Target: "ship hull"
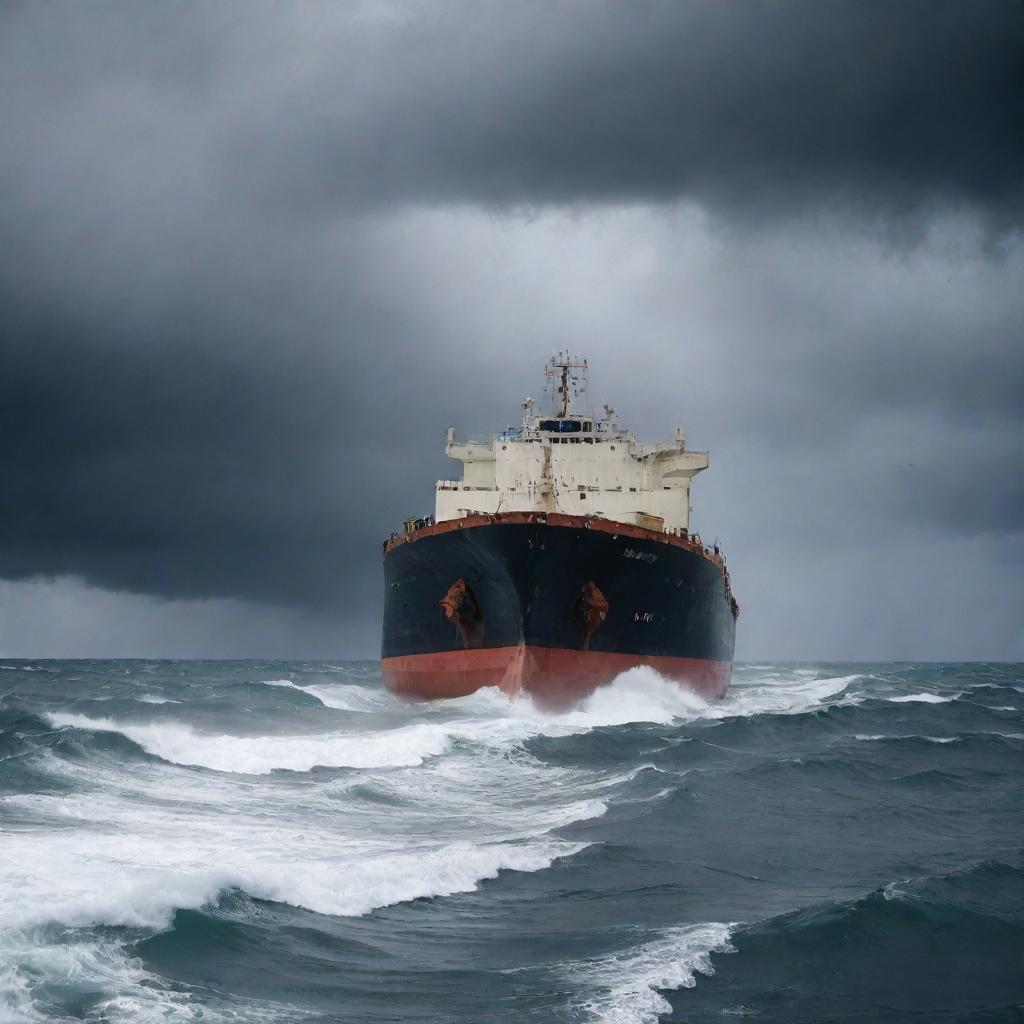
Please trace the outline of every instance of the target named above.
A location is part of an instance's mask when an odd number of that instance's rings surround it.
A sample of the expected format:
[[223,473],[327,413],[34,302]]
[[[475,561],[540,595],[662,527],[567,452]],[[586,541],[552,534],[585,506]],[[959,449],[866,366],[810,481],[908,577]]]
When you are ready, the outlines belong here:
[[722,697],[730,682],[735,630],[735,611],[723,565],[692,541],[605,520],[533,513],[507,513],[445,522],[398,538],[386,547],[384,562],[386,593],[382,645],[382,667],[385,680],[395,692],[416,699],[460,697],[492,685],[513,696],[526,692],[545,708],[567,708],[630,668],[645,665],[707,698]]

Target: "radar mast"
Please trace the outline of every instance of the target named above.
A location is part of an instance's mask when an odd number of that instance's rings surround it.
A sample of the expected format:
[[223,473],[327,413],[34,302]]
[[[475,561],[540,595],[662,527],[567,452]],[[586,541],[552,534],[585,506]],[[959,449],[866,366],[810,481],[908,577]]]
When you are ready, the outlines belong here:
[[589,417],[589,369],[587,361],[578,354],[572,354],[566,351],[560,351],[552,356],[545,369],[547,381],[545,391],[551,396],[552,412],[561,418],[571,416],[572,398],[582,398]]

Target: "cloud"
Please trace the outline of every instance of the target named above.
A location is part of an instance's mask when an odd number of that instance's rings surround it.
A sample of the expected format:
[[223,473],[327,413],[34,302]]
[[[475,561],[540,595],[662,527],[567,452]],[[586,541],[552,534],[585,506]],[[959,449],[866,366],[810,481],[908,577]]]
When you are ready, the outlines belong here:
[[242,659],[299,657],[327,659],[341,654],[351,657],[371,623],[356,616],[342,621],[284,606],[257,604],[234,599],[172,600],[93,587],[74,577],[38,578],[16,582],[0,580],[0,658],[161,658],[188,657]]
[[263,204],[281,218],[319,217],[325,209],[400,203],[524,206],[689,199],[723,212],[776,220],[816,206],[898,220],[948,204],[976,207],[1000,227],[1020,226],[1024,176],[1024,11],[1012,0],[981,0],[967,9],[951,0],[841,2],[812,0],[624,4],[571,2],[554,7],[538,1],[519,4],[380,5],[284,9],[270,4],[250,5],[243,20],[229,3],[185,9],[10,7],[7,11],[5,96],[22,144],[12,166],[23,174],[41,159],[60,158],[68,185],[155,200],[188,196],[194,203]]

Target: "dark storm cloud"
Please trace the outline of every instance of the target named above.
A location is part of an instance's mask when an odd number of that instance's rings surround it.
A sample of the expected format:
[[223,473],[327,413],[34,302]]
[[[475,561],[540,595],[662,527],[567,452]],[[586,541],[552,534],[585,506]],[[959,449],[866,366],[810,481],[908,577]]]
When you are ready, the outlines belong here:
[[666,2],[628,5],[610,2],[282,7],[232,5],[83,7],[26,5],[8,8],[6,58],[13,67],[14,121],[31,137],[33,118],[92,119],[92,149],[118,142],[118,124],[131,128],[141,153],[118,152],[137,171],[161,164],[208,177],[198,188],[232,179],[232,197],[270,204],[283,216],[318,215],[327,203],[462,202],[529,205],[691,197],[720,210],[778,217],[821,204],[890,218],[961,201],[981,208],[1001,228],[1019,223],[1024,194],[1024,8],[1012,0],[927,0]]
[[[406,514],[429,512],[432,481],[452,470],[439,453],[444,426],[491,428],[536,381],[538,363],[558,344],[586,347],[638,431],[665,431],[681,389],[706,441],[755,477],[770,457],[757,517],[779,524],[817,487],[846,530],[886,512],[958,534],[1020,531],[1019,477],[1007,472],[1020,426],[1019,229],[1024,193],[1024,10],[1018,3],[811,3],[324,5],[9,5],[0,9],[0,439],[0,578],[74,574],[102,587],[173,597],[234,597],[323,608],[373,625],[379,586],[378,543]],[[999,241],[988,256],[940,254],[938,284],[914,263],[934,251],[933,226],[963,215]],[[623,285],[629,240],[605,231],[599,211],[632,203],[633,229],[659,237],[641,284]],[[857,423],[892,412],[878,470],[848,495],[848,479],[868,462],[857,448]],[[748,507],[710,485],[707,509],[738,534]],[[675,253],[676,235],[708,240],[723,237],[720,260],[695,261]],[[575,247],[568,229],[523,228],[566,206],[589,241]],[[671,220],[679,202],[712,212],[713,232]],[[918,244],[881,250],[861,238],[863,227]],[[920,438],[920,421],[952,431],[944,446]],[[569,282],[596,246],[601,267]],[[947,453],[972,470],[950,475]]]
[[[397,495],[414,481],[425,496],[439,467],[417,465],[403,410],[417,386],[453,400],[423,347],[412,353],[420,332],[403,312],[376,306],[359,293],[359,269],[346,264],[347,248],[332,248],[337,281],[322,295],[300,278],[309,261],[285,271],[245,251],[251,279],[230,284],[230,268],[220,277],[211,266],[184,275],[180,292],[137,297],[129,258],[107,294],[74,301],[58,294],[28,310],[18,308],[18,294],[6,293],[2,414],[6,450],[0,574],[74,573],[106,585],[178,596],[236,594],[268,600],[330,600],[353,591],[374,564],[367,556],[396,521]],[[202,293],[211,273],[222,286],[217,296]],[[435,414],[432,427],[440,438],[444,417]]]
[[[933,204],[965,202],[983,208],[1001,228],[1020,223],[1024,183],[1024,8],[1007,0],[966,4],[938,0],[774,3],[708,2],[449,5],[371,39],[365,50],[345,55],[340,67],[322,67],[320,81],[338,103],[310,102],[309,91],[299,88],[271,116],[284,122],[290,149],[311,154],[302,182],[320,196],[525,204],[691,197],[725,212],[775,217],[822,204],[888,218],[925,213]],[[265,183],[274,191],[296,173],[290,156],[280,150]],[[254,153],[272,125],[263,118],[249,139]],[[353,93],[367,99],[352,106],[345,101]]]

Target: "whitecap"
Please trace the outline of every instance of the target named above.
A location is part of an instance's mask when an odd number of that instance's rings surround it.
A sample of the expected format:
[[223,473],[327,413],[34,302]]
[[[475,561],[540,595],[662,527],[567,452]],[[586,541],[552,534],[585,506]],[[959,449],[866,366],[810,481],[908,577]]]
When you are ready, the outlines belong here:
[[453,738],[491,745],[513,744],[537,735],[556,737],[589,731],[595,728],[644,723],[663,724],[773,714],[798,714],[835,704],[857,704],[864,698],[847,690],[861,675],[794,680],[790,682],[748,683],[733,687],[722,700],[707,700],[679,682],[665,677],[648,666],[637,666],[622,673],[610,683],[597,689],[570,711],[552,713],[538,708],[527,696],[512,700],[495,688],[484,688],[466,697],[433,705],[458,716],[445,722]]
[[363,711],[375,711],[389,705],[394,708],[405,709],[392,694],[382,687],[369,687],[364,685],[329,682],[329,683],[313,684],[300,688],[316,698],[327,707],[340,710]]
[[370,687],[363,685],[331,682],[300,685],[289,679],[261,680],[262,685],[283,688],[289,688],[309,695],[328,708],[353,711],[378,710],[382,705],[389,704],[395,707],[401,707],[395,697],[388,691],[380,687]]
[[153,755],[177,764],[210,768],[219,771],[260,775],[279,769],[307,772],[315,766],[363,768],[418,765],[426,758],[443,752],[450,742],[448,732],[439,725],[421,723],[382,732],[247,736],[202,733],[187,725],[176,723],[134,723],[67,713],[51,713],[46,716],[54,726],[120,733]]
[[244,875],[238,882],[252,895],[310,909],[319,913],[341,916],[361,916],[375,909],[421,898],[446,896],[475,891],[482,880],[495,879],[502,870],[534,872],[548,868],[557,859],[577,854],[589,844],[552,839],[520,844],[477,844],[462,842],[431,850],[370,856],[340,864],[324,861],[282,865],[272,873],[263,868]]
[[746,683],[733,686],[721,700],[706,700],[679,682],[663,677],[650,667],[640,666],[621,674],[613,683],[596,691],[575,710],[559,717],[565,724],[592,727],[647,722],[666,724],[676,721],[756,716],[762,714],[799,714],[824,706],[841,695],[844,703],[859,703],[862,697],[846,693],[851,684],[863,677],[859,675],[808,679],[801,677],[790,682]]
[[52,933],[41,927],[8,932],[4,935],[0,971],[0,1021],[7,1024],[42,1024],[54,1018],[38,1004],[33,991],[42,981],[51,1000],[55,991],[80,992],[84,984],[98,987],[104,993],[90,1009],[90,1019],[127,1024],[157,1024],[171,1020],[200,1020],[214,1022],[278,1022],[302,1018],[282,1005],[232,996],[232,1006],[222,1011],[212,1006],[209,996],[198,1006],[191,991],[183,986],[168,986],[162,979],[146,971],[137,957],[131,956],[121,943],[92,936]]
[[900,703],[916,702],[937,704],[951,702],[963,694],[959,693],[949,697],[945,697],[927,692],[922,693],[890,697],[886,698],[889,702]]
[[867,741],[871,742],[884,741],[892,741],[914,739],[918,739],[933,743],[945,744],[957,742],[963,737],[939,737],[915,734],[855,734],[853,738],[858,741]]
[[[176,909],[203,907],[234,886],[254,896],[337,916],[360,916],[378,908],[410,900],[474,891],[482,879],[494,878],[503,870],[530,872],[547,869],[556,859],[576,854],[589,844],[536,834],[521,840],[482,841],[426,842],[409,837],[381,835],[370,821],[332,829],[328,818],[314,818],[307,829],[293,807],[271,807],[264,794],[254,793],[247,805],[229,790],[222,805],[129,805],[113,796],[35,797],[42,804],[80,803],[81,809],[62,807],[63,813],[78,820],[75,830],[31,830],[7,836],[12,860],[19,866],[6,874],[6,887],[0,894],[0,929],[7,931],[57,924],[75,927],[106,925],[158,929],[169,927]],[[544,824],[555,826],[603,812],[601,807],[584,804],[566,808]],[[260,805],[269,808],[264,819],[258,818]],[[91,809],[94,821],[84,821]]]
[[709,955],[714,952],[735,952],[729,940],[735,925],[718,921],[663,930],[653,938],[627,950],[571,965],[569,975],[574,982],[592,990],[579,1006],[592,1020],[607,1024],[656,1024],[661,1016],[671,1012],[672,1006],[659,991],[694,987],[697,974],[711,975],[715,972]]

